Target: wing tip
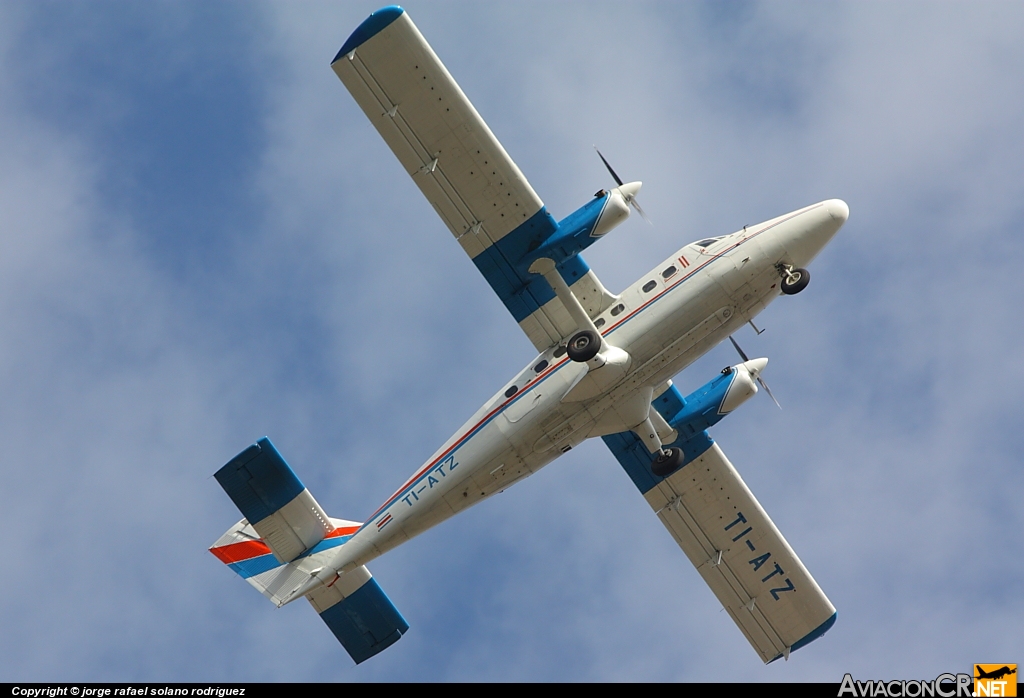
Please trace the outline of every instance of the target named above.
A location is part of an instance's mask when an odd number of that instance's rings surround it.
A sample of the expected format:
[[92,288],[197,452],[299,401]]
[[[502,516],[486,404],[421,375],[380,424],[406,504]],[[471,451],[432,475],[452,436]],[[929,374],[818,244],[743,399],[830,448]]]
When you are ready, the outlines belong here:
[[333,60],[332,64],[338,61],[341,57],[350,53],[387,27],[404,13],[404,9],[397,5],[391,5],[380,9],[374,12],[356,28],[341,48]]
[[[809,644],[815,640],[823,636],[835,623],[837,619],[837,611],[833,611],[832,615],[823,623],[792,645],[789,651],[793,652]],[[765,663],[769,664],[784,656],[782,653]]]

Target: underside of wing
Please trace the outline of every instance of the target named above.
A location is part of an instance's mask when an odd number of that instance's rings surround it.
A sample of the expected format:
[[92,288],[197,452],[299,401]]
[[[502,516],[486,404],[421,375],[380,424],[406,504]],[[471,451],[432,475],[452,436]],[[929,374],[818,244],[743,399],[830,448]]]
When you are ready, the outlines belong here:
[[[559,226],[518,168],[403,9],[391,6],[374,13],[352,34],[331,66],[453,235],[538,349],[547,348],[568,336],[576,328],[542,276],[529,273],[522,262],[554,234]],[[577,254],[557,265],[560,272],[588,312],[595,317],[615,300]]]
[[[671,444],[684,450],[686,464],[664,479],[651,472],[652,456],[634,434],[626,432],[603,438],[643,496],[765,663],[786,656],[824,634],[834,624],[837,612],[720,448],[703,432],[687,440]],[[673,386],[653,403],[669,424],[684,402],[682,397]]]

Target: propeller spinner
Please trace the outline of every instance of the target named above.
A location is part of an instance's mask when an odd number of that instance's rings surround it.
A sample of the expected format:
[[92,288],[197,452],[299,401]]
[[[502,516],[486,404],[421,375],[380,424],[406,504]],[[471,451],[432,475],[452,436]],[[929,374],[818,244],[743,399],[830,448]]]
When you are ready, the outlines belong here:
[[636,195],[642,186],[642,182],[636,181],[637,182],[624,183],[603,155],[595,145],[595,150],[599,156],[612,177],[616,182],[624,200],[638,212],[644,220],[653,225],[651,221],[640,206],[636,199]]
[[[765,390],[779,408],[782,409],[780,404],[758,371],[756,378],[758,382]],[[729,338],[734,347],[744,362],[748,362],[750,361],[745,352],[740,347],[731,335]],[[766,359],[764,363],[768,363]]]

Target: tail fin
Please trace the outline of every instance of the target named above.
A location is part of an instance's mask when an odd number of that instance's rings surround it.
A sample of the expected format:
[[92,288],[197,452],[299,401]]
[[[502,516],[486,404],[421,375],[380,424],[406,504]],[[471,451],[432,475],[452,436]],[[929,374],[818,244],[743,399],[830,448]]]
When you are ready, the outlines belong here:
[[[298,597],[296,593],[325,565],[333,549],[347,542],[360,527],[360,523],[329,518],[267,438],[263,438],[235,457],[215,474],[216,479],[246,518],[231,527],[209,550],[275,604],[281,606]],[[314,608],[357,664],[385,649],[399,639],[409,626],[364,566],[342,575],[329,586],[321,586],[305,594]]]

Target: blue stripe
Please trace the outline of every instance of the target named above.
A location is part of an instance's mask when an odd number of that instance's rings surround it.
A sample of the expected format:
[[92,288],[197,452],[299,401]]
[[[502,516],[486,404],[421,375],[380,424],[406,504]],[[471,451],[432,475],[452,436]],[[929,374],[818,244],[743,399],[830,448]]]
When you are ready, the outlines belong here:
[[569,360],[564,358],[562,363],[548,369],[548,373],[521,391],[513,398],[496,408],[492,414],[460,438],[449,448],[443,452],[431,462],[423,467],[420,473],[404,487],[393,495],[373,513],[354,535],[369,527],[373,523],[377,523],[379,514],[381,519],[385,518],[387,509],[404,495],[415,488],[417,484],[427,478],[437,465],[450,456],[454,455],[464,444],[488,425],[508,408],[513,403],[523,398],[530,392],[567,364]]
[[267,554],[230,564],[229,567],[241,577],[246,579],[274,569],[282,565],[272,553]]
[[[523,266],[523,262],[558,229],[558,225],[543,206],[535,215],[475,257],[473,262],[517,322],[521,322],[554,297],[554,292],[540,274],[530,274]],[[589,266],[577,254],[556,266],[567,284],[571,286],[589,271]]]
[[264,437],[235,457],[215,473],[215,477],[249,523],[257,523],[280,509],[303,491],[305,487],[281,456],[268,438]]
[[672,291],[679,287],[684,282],[694,277],[696,273],[721,259],[727,254],[737,249],[747,242],[774,228],[795,218],[818,208],[820,203],[804,210],[799,211],[760,230],[734,245],[723,250],[708,260],[690,270],[671,286],[630,313],[602,334],[607,337],[636,317],[646,308],[665,297]]
[[322,612],[320,616],[353,659],[358,664],[382,651],[398,640],[409,628],[408,624],[372,577],[351,595]]
[[[654,474],[651,469],[654,457],[636,435],[629,431],[601,437],[641,493],[645,494],[665,479]],[[712,444],[714,440],[704,431],[685,439],[681,432],[676,441],[664,446],[682,448],[684,455],[684,466],[701,456]],[[653,401],[652,406],[675,428],[671,421],[684,409],[686,401],[674,385]]]
[[[644,495],[665,479],[654,474],[651,469],[654,457],[634,433],[628,431],[601,437],[639,491]],[[665,447],[677,447],[683,450],[684,456],[683,466],[695,460],[708,450],[714,442],[706,431],[686,440],[678,439]]]
[[332,61],[332,64],[376,35],[403,14],[404,10],[399,6],[388,6],[374,12],[365,20],[358,27],[350,36]]
[[685,401],[679,390],[673,385],[660,396],[653,401],[652,404],[667,422],[671,422],[674,418],[684,407]]
[[[282,565],[272,553],[259,556],[227,565],[240,576],[246,579],[271,570]],[[323,540],[295,560],[300,560],[305,557],[341,546],[353,536],[349,535]]]
[[[533,389],[568,363],[568,359],[565,359],[537,382],[522,390],[512,399],[502,405],[488,418],[479,425],[462,436],[452,446],[423,468],[422,472],[405,487],[391,497],[375,511],[361,527],[360,531],[378,520],[378,515],[382,516],[389,506],[415,487],[420,482],[429,475],[430,471],[443,459],[455,453],[468,440],[486,426],[512,403],[523,398]],[[700,265],[696,267],[672,286],[662,290],[660,294],[632,312],[616,325],[601,334],[606,337],[655,302],[666,296],[696,274],[701,269],[705,268],[722,257],[728,251],[738,247],[747,241],[755,238],[764,232],[817,207],[817,205],[766,227]],[[630,431],[625,433],[602,437],[622,464],[641,492],[646,492],[662,480],[650,472],[649,463],[637,462],[635,473],[637,477],[630,470],[631,465],[627,466],[608,440],[618,436],[636,438]],[[653,403],[667,421],[676,416],[685,401],[674,385]],[[677,442],[669,445],[683,448],[684,454],[692,460],[703,454],[714,441],[704,432],[681,444]],[[586,273],[589,269],[580,256],[575,256],[582,265],[583,270],[579,277]],[[632,442],[628,441],[620,450],[624,452]],[[547,215],[545,210],[541,209],[533,218],[543,214]],[[476,264],[486,251],[473,260]],[[648,459],[652,460],[646,450],[641,444]],[[488,279],[497,293],[499,289]],[[647,478],[642,474],[645,469],[648,473]],[[564,271],[563,278],[570,279]],[[570,284],[578,278],[573,276]],[[549,297],[553,297],[549,287]]]

